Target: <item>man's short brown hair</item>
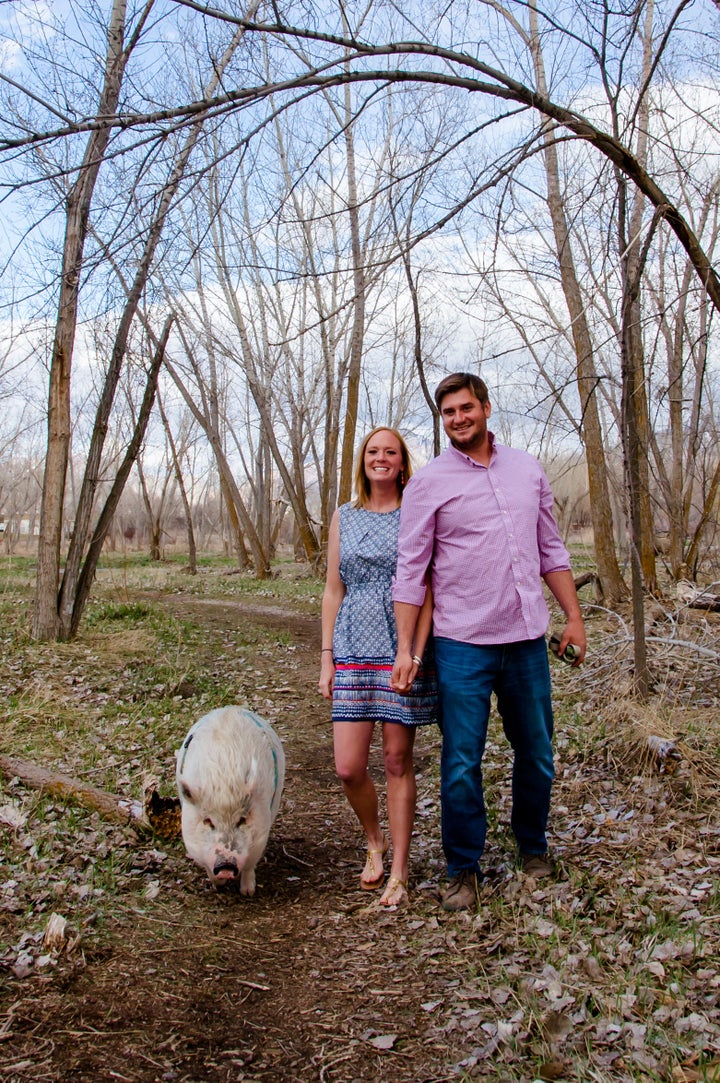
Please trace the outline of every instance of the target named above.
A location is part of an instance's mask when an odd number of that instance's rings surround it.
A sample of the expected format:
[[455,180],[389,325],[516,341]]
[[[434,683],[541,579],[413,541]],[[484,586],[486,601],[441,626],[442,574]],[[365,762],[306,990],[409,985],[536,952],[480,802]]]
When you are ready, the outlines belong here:
[[489,395],[487,386],[481,378],[473,374],[464,372],[458,372],[446,376],[437,386],[434,395],[436,406],[440,411],[442,399],[447,395],[468,388],[474,396],[482,403],[489,402]]

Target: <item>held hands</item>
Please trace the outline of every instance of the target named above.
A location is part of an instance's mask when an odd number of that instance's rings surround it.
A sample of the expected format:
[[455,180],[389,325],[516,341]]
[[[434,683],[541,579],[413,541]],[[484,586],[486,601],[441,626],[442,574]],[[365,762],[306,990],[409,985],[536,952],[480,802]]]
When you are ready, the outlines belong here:
[[[409,691],[420,667],[421,661],[417,656],[413,656],[408,652],[398,652],[395,661],[391,678],[391,686],[396,692],[403,694]],[[333,692],[335,669],[334,659],[330,652],[323,652],[321,656],[321,666],[318,689],[324,698],[331,699]]]
[[405,694],[410,691],[411,686],[420,666],[420,659],[411,655],[410,651],[398,651],[394,664],[391,679],[391,688],[399,694]]

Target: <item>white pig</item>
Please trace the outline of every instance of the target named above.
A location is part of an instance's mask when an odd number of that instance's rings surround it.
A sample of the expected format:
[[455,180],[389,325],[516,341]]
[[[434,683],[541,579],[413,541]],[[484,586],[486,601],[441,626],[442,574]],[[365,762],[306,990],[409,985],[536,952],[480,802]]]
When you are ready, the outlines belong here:
[[240,880],[240,892],[245,895],[254,895],[256,882],[255,869],[265,850],[270,830],[280,804],[284,782],[285,758],[281,742],[268,722],[246,708],[231,706],[214,710],[204,716],[192,727],[178,752],[176,777],[182,810],[182,835],[188,856],[204,869],[213,885]]

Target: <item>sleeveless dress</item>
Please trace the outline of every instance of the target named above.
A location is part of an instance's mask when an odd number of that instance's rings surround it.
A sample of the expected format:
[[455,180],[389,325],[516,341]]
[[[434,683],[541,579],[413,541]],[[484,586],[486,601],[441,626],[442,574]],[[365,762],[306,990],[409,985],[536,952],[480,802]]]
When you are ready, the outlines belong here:
[[380,721],[415,726],[438,722],[437,689],[431,639],[426,650],[423,664],[408,695],[401,695],[390,688],[390,681],[397,645],[397,636],[391,590],[396,567],[400,509],[385,513],[372,512],[347,503],[339,507],[340,559],[340,578],[347,589],[336,618],[333,639],[335,670],[331,721]]

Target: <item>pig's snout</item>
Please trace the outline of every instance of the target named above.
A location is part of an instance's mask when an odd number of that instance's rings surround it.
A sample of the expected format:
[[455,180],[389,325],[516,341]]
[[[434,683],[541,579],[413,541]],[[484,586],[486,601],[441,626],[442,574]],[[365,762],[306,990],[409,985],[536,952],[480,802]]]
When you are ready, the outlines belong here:
[[226,859],[218,859],[215,863],[213,869],[213,878],[220,880],[231,880],[236,878],[239,871],[237,862]]

